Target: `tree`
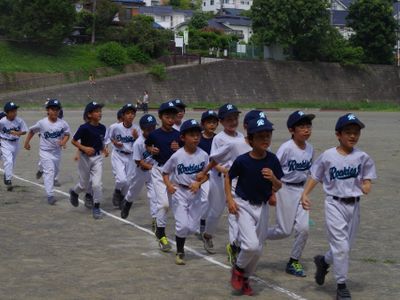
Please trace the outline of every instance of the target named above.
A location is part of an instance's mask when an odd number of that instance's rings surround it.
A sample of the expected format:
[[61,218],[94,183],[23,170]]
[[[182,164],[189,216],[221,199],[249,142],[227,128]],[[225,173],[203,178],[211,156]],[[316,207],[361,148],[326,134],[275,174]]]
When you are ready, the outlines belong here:
[[254,0],[251,10],[253,31],[255,35],[253,40],[263,44],[269,45],[278,44],[282,46],[293,58],[301,60],[311,60],[320,58],[320,53],[326,33],[330,28],[329,19],[328,0]]
[[32,0],[28,1],[16,0],[12,1],[8,0],[0,0],[0,30],[7,38],[19,42],[23,42],[48,47],[56,47],[61,45],[62,40],[71,33],[73,24],[75,19],[75,10],[70,0]]
[[208,19],[209,18],[207,14],[202,12],[195,12],[192,17],[189,23],[189,27],[191,27],[195,29],[201,29],[208,26]]
[[354,30],[355,34],[351,36],[350,41],[354,46],[363,48],[364,53],[364,62],[371,63],[392,64],[394,60],[393,52],[396,41],[396,32],[397,26],[393,14],[392,0],[359,0],[353,2],[349,9],[349,14],[347,18],[348,26]]

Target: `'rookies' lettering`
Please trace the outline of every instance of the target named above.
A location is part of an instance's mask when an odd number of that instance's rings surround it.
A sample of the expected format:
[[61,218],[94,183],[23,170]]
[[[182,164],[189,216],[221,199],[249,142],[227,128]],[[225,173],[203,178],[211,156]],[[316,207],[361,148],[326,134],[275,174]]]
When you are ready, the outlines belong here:
[[60,129],[62,130],[51,132],[44,132],[43,137],[46,139],[55,139],[61,137],[64,132],[64,129]]
[[361,164],[360,164],[356,167],[345,167],[341,170],[337,170],[336,167],[329,168],[330,180],[334,180],[337,179],[342,180],[350,178],[355,178],[360,174],[361,168]]
[[178,175],[183,174],[187,174],[187,175],[199,173],[201,171],[202,171],[205,165],[205,161],[197,165],[193,164],[188,165],[190,166],[186,166],[183,164],[179,164],[177,165]]
[[132,143],[136,140],[132,137],[134,136],[125,136],[117,135],[116,138],[117,141],[124,143]]
[[11,128],[5,128],[4,126],[2,130],[4,134],[10,134],[12,130],[13,131],[20,131],[21,129],[18,125],[17,127]]
[[292,171],[305,171],[310,169],[311,165],[311,161],[303,160],[302,162],[298,162],[295,160],[289,160],[288,163],[289,172]]

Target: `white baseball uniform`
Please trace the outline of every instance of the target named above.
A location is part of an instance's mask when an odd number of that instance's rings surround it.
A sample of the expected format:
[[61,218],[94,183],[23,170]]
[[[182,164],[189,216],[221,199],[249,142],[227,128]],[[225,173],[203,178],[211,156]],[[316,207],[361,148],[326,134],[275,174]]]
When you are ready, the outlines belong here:
[[53,196],[54,179],[58,176],[61,159],[61,147],[59,143],[66,135],[70,136],[70,128],[67,122],[58,118],[56,122],[51,122],[47,117],[40,120],[34,125],[29,128],[31,132],[40,134],[39,152],[40,160],[40,165],[42,166],[44,183],[47,196]]
[[208,154],[200,148],[197,148],[196,152],[192,154],[187,152],[183,147],[173,154],[163,167],[162,172],[170,175],[170,180],[176,187],[176,192],[171,197],[171,203],[175,220],[175,224],[176,236],[183,238],[185,238],[189,235],[196,232],[202,214],[201,205],[201,188],[195,193],[190,192],[190,186],[196,179],[196,175],[205,168],[208,163]]
[[310,171],[313,179],[322,183],[326,194],[325,203],[325,214],[328,239],[330,249],[325,255],[325,261],[329,264],[333,264],[333,271],[337,283],[345,283],[347,278],[349,262],[349,254],[354,241],[359,224],[360,218],[360,207],[358,199],[349,203],[342,198],[357,197],[363,196],[362,187],[362,181],[368,179],[372,180],[376,178],[375,164],[368,154],[356,148],[353,149],[352,153],[345,155],[340,154],[335,147],[327,150],[321,154],[313,164]]
[[306,142],[305,149],[300,149],[292,139],[280,145],[276,155],[279,160],[283,170],[284,176],[281,180],[283,184],[281,188],[276,194],[277,201],[276,206],[276,224],[268,228],[267,238],[272,240],[281,239],[290,236],[294,229],[295,236],[295,240],[290,257],[298,260],[301,256],[303,250],[307,241],[309,229],[309,212],[303,209],[300,201],[309,172],[311,166],[314,153],[313,147],[310,143]]
[[[128,191],[124,199],[128,202],[134,202],[140,194],[145,185],[147,189],[147,197],[149,201],[150,207],[150,213],[152,218],[156,217],[157,210],[157,206],[155,202],[155,198],[153,185],[151,177],[151,170],[143,170],[140,166],[135,164],[135,170],[133,173],[132,179],[130,181]],[[142,160],[147,163],[153,165],[155,164],[155,162],[151,155],[147,150],[145,144],[145,139],[141,133],[140,135],[133,145],[133,159],[136,163]]]
[[18,117],[11,121],[7,117],[3,117],[0,121],[0,131],[1,147],[1,151],[4,168],[4,176],[5,180],[11,180],[13,176],[13,170],[15,163],[16,157],[19,151],[20,147],[19,143],[20,137],[11,134],[10,131],[18,131],[27,132],[28,130],[26,123],[22,119]]
[[133,159],[133,147],[135,140],[133,136],[133,130],[136,130],[138,134],[141,134],[141,131],[137,124],[132,124],[131,127],[127,128],[124,126],[123,121],[111,127],[108,133],[108,138],[112,141],[116,141],[122,143],[122,147],[116,147],[114,144],[114,150],[112,151],[111,158],[112,169],[115,179],[115,189],[120,190],[123,195],[126,195],[129,187],[129,181],[130,181],[136,166]]

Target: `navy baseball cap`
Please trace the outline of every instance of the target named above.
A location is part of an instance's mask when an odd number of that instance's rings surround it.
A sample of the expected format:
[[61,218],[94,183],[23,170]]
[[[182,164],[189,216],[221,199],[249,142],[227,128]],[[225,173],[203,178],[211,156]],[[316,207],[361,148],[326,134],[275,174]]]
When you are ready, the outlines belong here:
[[216,111],[212,110],[208,110],[204,112],[203,112],[201,116],[201,122],[202,122],[207,119],[212,118],[216,118],[218,121],[218,115]]
[[246,114],[244,117],[243,123],[247,125],[252,119],[267,118],[266,114],[263,111],[259,110],[252,110],[247,113]]
[[219,119],[223,119],[228,115],[234,113],[240,113],[240,112],[235,105],[228,103],[226,103],[219,108],[218,113],[218,117]]
[[102,108],[105,106],[102,104],[98,103],[94,101],[93,101],[89,103],[88,103],[85,108],[84,112],[84,116],[87,117],[87,114],[93,111],[98,108]]
[[349,113],[339,117],[335,127],[335,131],[339,131],[344,127],[347,125],[351,124],[355,124],[359,125],[361,129],[365,128],[365,126],[353,113]]
[[61,102],[59,100],[55,99],[48,99],[50,100],[46,101],[45,108],[55,107],[61,109],[62,105],[61,107]]
[[122,108],[118,110],[117,113],[117,118],[118,120],[122,118],[123,116]]
[[252,134],[263,131],[273,131],[273,124],[266,118],[256,118],[258,119],[253,119],[249,121],[247,128],[247,132],[248,134]]
[[288,128],[292,128],[299,122],[306,119],[307,120],[312,121],[315,117],[315,115],[313,114],[307,114],[302,111],[298,110],[289,115],[287,122],[287,126]]
[[143,128],[154,126],[158,125],[157,124],[156,119],[153,115],[149,114],[145,114],[140,118],[139,123],[140,127]]
[[129,103],[127,104],[125,104],[121,109],[122,114],[123,114],[129,110],[133,110],[135,112],[137,111],[136,107],[133,104]]
[[6,114],[5,112],[0,112],[0,120],[7,115]]
[[160,114],[166,111],[173,111],[177,112],[178,110],[173,101],[167,101],[169,102],[165,102],[160,105],[158,112]]
[[7,113],[12,110],[18,109],[20,107],[13,102],[11,101],[9,102],[7,102],[4,106],[4,112]]
[[182,100],[180,99],[174,99],[173,102],[175,106],[179,108],[184,109],[186,108],[186,106]]
[[200,132],[202,129],[202,128],[199,122],[193,119],[190,119],[183,122],[180,128],[180,132],[183,133],[189,130],[196,129],[198,129]]

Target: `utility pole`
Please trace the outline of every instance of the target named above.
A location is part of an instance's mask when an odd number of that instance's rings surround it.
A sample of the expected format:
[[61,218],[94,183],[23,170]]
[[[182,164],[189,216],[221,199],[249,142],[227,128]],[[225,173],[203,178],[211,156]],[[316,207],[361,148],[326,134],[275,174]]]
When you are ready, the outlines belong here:
[[396,61],[397,63],[397,67],[400,67],[400,48],[399,50],[400,42],[400,34],[399,32],[400,28],[399,19],[400,21],[399,10],[399,0],[397,0],[397,13],[396,17],[397,21],[397,26],[396,35],[397,39],[396,43],[397,43],[396,47],[397,53]]
[[96,8],[97,0],[92,0],[92,16],[93,14],[92,26],[91,43],[94,44],[95,42],[95,30],[96,16],[95,18]]

